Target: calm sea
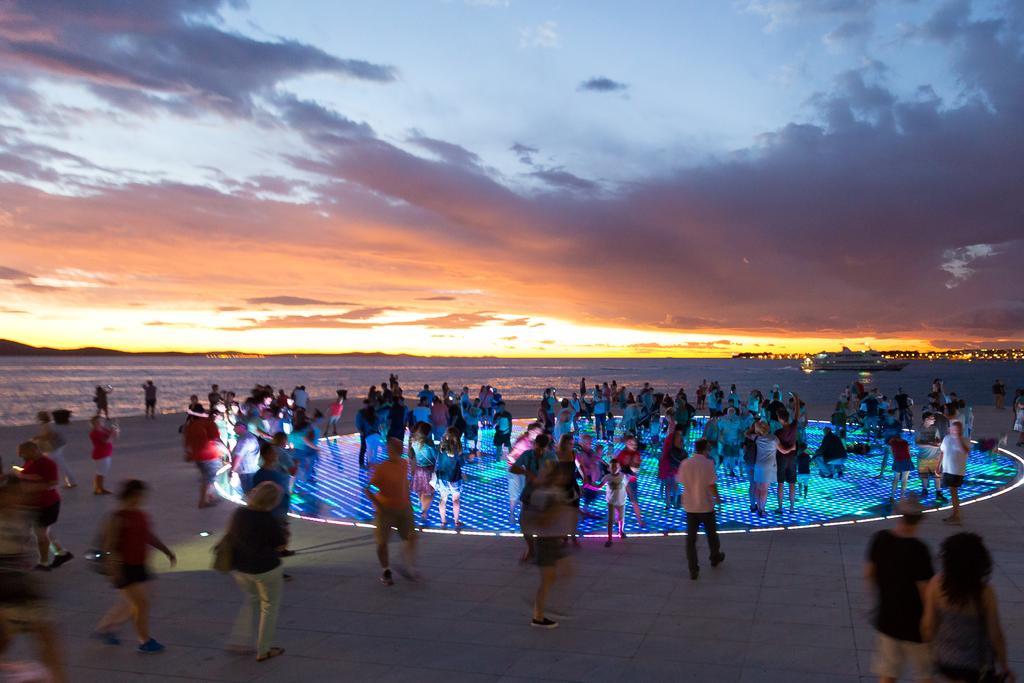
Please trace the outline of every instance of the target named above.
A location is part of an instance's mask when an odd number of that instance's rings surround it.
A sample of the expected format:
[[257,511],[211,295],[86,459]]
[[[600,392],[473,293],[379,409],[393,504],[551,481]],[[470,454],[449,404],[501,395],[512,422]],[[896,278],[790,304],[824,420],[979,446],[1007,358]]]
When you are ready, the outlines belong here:
[[[257,383],[290,389],[303,383],[314,398],[331,398],[337,388],[348,388],[355,396],[362,396],[370,384],[378,384],[394,371],[406,389],[428,383],[437,388],[445,380],[454,388],[492,384],[509,400],[536,399],[544,388],[552,385],[564,396],[577,389],[582,376],[589,382],[615,380],[632,390],[646,381],[673,393],[682,385],[691,393],[703,378],[716,379],[727,387],[734,382],[743,395],[752,388],[769,389],[775,384],[800,393],[809,404],[820,405],[834,400],[843,387],[859,377],[856,373],[803,373],[796,361],[669,359],[352,359],[341,357],[279,357],[259,359],[230,359],[143,357],[111,358],[28,358],[0,357],[0,425],[28,424],[39,409],[68,408],[81,419],[95,410],[91,400],[96,384],[112,384],[111,415],[125,416],[143,413],[142,382],[151,378],[159,388],[158,409],[164,412],[182,411],[190,394],[199,394],[204,404],[211,382],[244,396]],[[937,376],[946,380],[947,389],[976,404],[991,402],[990,387],[1000,377],[1011,389],[1024,386],[1024,362],[981,362],[915,361],[901,371],[860,376],[860,380],[891,395],[900,385],[920,402]]]

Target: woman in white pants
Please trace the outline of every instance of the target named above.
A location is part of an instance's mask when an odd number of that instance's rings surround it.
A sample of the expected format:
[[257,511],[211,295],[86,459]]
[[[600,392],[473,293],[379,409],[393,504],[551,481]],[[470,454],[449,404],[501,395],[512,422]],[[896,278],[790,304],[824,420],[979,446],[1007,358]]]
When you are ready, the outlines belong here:
[[281,600],[283,573],[279,553],[287,544],[287,536],[282,525],[272,512],[283,494],[281,487],[271,481],[265,481],[252,489],[248,496],[247,506],[236,509],[230,521],[228,531],[222,543],[229,543],[231,559],[231,573],[244,595],[244,601],[237,616],[227,649],[238,652],[252,651],[252,634],[254,622],[257,626],[255,655],[259,662],[284,654],[284,648],[272,647]]

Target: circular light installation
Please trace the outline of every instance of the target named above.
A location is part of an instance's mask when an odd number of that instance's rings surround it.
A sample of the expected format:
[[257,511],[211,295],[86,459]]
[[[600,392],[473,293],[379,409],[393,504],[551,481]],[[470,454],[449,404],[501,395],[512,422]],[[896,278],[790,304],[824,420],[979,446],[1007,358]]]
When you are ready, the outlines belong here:
[[[867,456],[852,455],[847,459],[843,478],[821,478],[813,461],[807,498],[798,499],[794,512],[789,512],[787,491],[784,512],[776,513],[774,487],[769,491],[768,514],[762,518],[749,511],[748,483],[745,477],[732,477],[719,471],[718,487],[724,503],[717,512],[719,533],[747,533],[815,528],[879,521],[893,516],[889,504],[892,476],[890,469],[877,479],[885,446],[856,429],[848,431],[846,443],[868,443],[871,449]],[[291,496],[291,516],[305,520],[349,526],[372,527],[374,508],[364,493],[371,473],[358,467],[359,434],[351,434],[322,440],[312,478],[295,482]],[[520,536],[518,525],[509,516],[505,458],[496,459],[492,445],[493,429],[480,428],[480,458],[465,464],[461,501],[461,535]],[[656,473],[662,442],[646,444],[639,480],[639,501],[646,525],[640,527],[628,503],[626,509],[626,535],[639,536],[684,535],[686,515],[682,509],[666,508]],[[1024,484],[1024,458],[1003,448],[989,455],[972,448],[967,465],[967,476],[960,490],[961,505],[968,505],[1001,495]],[[605,536],[607,508],[603,495],[582,507],[578,529],[583,536]],[[439,496],[434,497],[423,532],[452,534],[450,506],[448,512],[449,528],[441,528],[438,510]],[[227,466],[219,474],[216,485],[221,496],[241,503],[241,492],[231,484]],[[806,437],[812,454],[820,443],[827,422],[810,421]],[[949,503],[936,504],[933,486],[929,497],[923,500],[928,512],[950,509]],[[701,435],[706,418],[696,418],[688,439],[690,444]],[[920,491],[920,480],[915,469],[908,484],[908,492]],[[512,430],[514,440],[530,421],[517,419]],[[622,446],[616,441],[607,441],[606,459]],[[579,433],[593,433],[590,424],[581,421]],[[413,506],[418,518],[420,502],[413,495]],[[912,454],[917,461],[916,447],[911,443]]]

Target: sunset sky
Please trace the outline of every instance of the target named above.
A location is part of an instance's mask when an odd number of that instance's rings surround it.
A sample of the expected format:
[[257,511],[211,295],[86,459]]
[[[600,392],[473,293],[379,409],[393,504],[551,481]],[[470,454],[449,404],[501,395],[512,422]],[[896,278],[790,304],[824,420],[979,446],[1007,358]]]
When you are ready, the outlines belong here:
[[815,351],[840,347],[922,348],[1024,343],[1024,2],[974,0],[740,0],[704,1],[329,0],[0,0],[0,338],[58,347],[96,345],[130,350],[363,351],[512,356],[726,355],[741,351]]

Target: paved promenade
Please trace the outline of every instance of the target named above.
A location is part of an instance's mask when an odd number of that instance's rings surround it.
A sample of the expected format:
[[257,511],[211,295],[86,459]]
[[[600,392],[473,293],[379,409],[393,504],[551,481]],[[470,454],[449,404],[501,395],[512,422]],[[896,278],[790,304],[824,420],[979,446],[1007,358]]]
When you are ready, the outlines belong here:
[[[871,597],[861,576],[868,537],[886,523],[722,536],[726,562],[714,571],[705,566],[698,582],[688,580],[682,538],[631,539],[607,549],[588,539],[566,565],[573,570],[554,599],[551,612],[562,624],[551,632],[529,627],[530,603],[537,579],[536,567],[519,565],[517,540],[430,534],[422,537],[420,561],[425,580],[418,585],[397,580],[391,588],[380,585],[370,530],[295,521],[292,547],[300,552],[285,562],[295,581],[286,584],[277,641],[288,653],[263,664],[221,650],[242,598],[230,578],[210,570],[210,550],[232,508],[195,509],[195,469],[181,461],[177,417],[165,416],[154,422],[128,419],[116,450],[111,480],[139,477],[154,485],[149,505],[158,533],[179,555],[179,565],[171,571],[162,556],[152,558],[158,570],[152,632],[168,649],[155,657],[136,654],[128,631],[122,647],[105,646],[87,637],[116,593],[79,558],[47,576],[73,681],[383,681],[644,680],[846,682],[869,681],[873,633],[868,620]],[[1024,672],[1024,492],[1024,488],[964,508],[965,528],[984,534],[996,560],[995,581],[1015,669]],[[115,501],[91,496],[84,425],[78,425],[71,459],[82,485],[66,494],[57,536],[77,554],[89,546],[99,520]],[[1007,429],[1009,411],[978,408],[976,434],[995,434]],[[0,452],[9,464],[17,442],[33,432],[27,428],[0,429]],[[929,514],[921,534],[934,550],[950,529]]]

